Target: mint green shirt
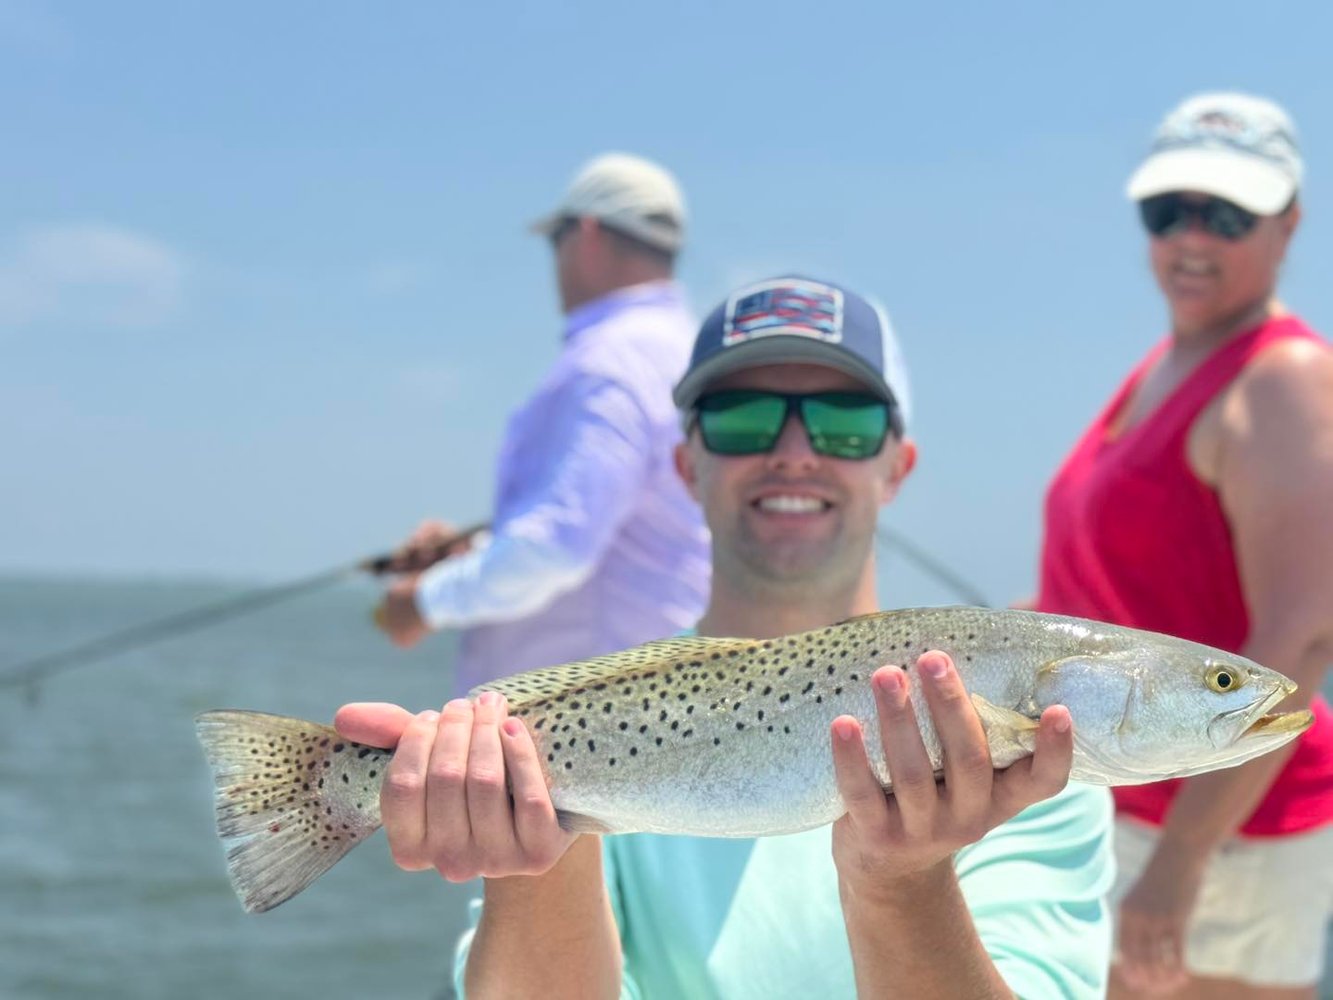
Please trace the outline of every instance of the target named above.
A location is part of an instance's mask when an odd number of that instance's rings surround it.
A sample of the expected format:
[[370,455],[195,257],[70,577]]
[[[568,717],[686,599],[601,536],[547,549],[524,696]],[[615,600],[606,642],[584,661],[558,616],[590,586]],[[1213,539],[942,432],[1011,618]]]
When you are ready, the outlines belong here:
[[[738,840],[634,834],[607,836],[603,842],[605,873],[624,952],[623,998],[634,1000],[834,998],[855,997],[854,975],[831,853],[831,825],[796,835]],[[1030,808],[955,855],[955,870],[983,945],[1012,990],[1023,998],[1100,998],[1106,995],[1112,929],[1103,896],[1112,882],[1111,801],[1107,790],[1073,783],[1064,792]],[[473,930],[461,938],[454,968],[459,997]],[[481,906],[474,902],[474,928]]]

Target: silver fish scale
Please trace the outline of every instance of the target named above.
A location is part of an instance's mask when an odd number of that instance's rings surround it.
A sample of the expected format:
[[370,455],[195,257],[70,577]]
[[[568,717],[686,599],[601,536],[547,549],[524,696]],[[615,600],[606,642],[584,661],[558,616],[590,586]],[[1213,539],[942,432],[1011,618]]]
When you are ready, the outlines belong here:
[[[681,829],[683,816],[700,834],[745,836],[792,832],[829,822],[843,811],[834,780],[828,725],[840,714],[854,715],[866,729],[868,747],[881,782],[891,784],[880,749],[873,693],[868,682],[875,669],[888,663],[906,667],[914,678],[916,657],[930,649],[942,649],[954,657],[967,688],[999,706],[1034,715],[1032,682],[1040,665],[1086,639],[1088,631],[1045,627],[1034,637],[1030,621],[994,611],[938,608],[874,614],[806,633],[766,641],[702,637],[661,641],[618,654],[532,673],[481,688],[503,692],[534,735],[548,771],[553,801],[570,828],[667,832]],[[914,700],[926,747],[938,767],[940,750],[923,699]]]

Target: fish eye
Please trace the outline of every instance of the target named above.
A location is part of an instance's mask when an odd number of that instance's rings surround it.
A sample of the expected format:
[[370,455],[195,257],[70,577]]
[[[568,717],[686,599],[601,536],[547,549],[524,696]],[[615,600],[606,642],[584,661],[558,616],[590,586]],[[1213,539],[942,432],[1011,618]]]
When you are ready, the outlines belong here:
[[1243,685],[1244,681],[1239,672],[1232,668],[1224,665],[1214,665],[1206,672],[1205,679],[1208,686],[1214,693],[1223,693],[1236,689]]

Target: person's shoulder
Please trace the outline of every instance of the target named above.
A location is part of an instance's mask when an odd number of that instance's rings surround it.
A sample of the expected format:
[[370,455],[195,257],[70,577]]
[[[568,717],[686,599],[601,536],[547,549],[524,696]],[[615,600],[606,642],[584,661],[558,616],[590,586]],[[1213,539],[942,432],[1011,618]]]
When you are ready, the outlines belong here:
[[1292,325],[1304,335],[1281,337],[1273,340],[1255,355],[1236,379],[1231,394],[1233,404],[1282,418],[1283,413],[1294,415],[1308,406],[1314,406],[1318,412],[1333,416],[1333,347],[1324,338],[1310,334],[1309,328],[1293,318]]

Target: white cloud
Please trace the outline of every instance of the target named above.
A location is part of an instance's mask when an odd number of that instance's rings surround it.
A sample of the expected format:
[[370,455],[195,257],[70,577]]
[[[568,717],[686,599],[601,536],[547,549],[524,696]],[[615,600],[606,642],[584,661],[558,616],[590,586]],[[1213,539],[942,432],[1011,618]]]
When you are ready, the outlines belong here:
[[53,322],[97,327],[150,328],[163,324],[180,309],[187,266],[177,252],[163,243],[145,235],[102,225],[79,224],[47,227],[28,232],[0,251],[0,326],[20,327]]

